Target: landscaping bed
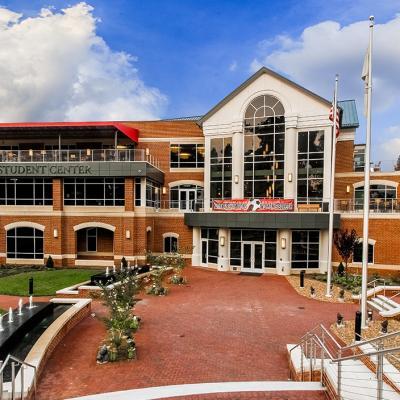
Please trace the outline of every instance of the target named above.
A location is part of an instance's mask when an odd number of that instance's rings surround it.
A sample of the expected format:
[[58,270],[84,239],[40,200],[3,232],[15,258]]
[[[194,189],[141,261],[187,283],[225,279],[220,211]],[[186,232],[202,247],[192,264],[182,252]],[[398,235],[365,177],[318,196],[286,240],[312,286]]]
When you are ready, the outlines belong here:
[[0,277],[0,294],[20,296],[28,296],[28,286],[29,278],[33,277],[34,283],[34,296],[41,296],[54,295],[56,291],[68,286],[84,281],[88,280],[96,271],[92,269],[43,269],[41,270],[31,270],[28,272],[22,272]]

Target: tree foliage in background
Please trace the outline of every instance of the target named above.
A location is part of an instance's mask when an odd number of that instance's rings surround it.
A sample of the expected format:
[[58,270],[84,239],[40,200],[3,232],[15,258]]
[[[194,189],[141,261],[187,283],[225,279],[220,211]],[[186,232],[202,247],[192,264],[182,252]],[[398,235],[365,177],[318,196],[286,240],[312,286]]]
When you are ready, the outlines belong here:
[[340,230],[335,232],[334,237],[334,242],[335,246],[345,265],[345,270],[347,275],[347,269],[349,260],[353,257],[355,247],[359,240],[359,238],[355,230],[353,228],[351,231],[347,230]]

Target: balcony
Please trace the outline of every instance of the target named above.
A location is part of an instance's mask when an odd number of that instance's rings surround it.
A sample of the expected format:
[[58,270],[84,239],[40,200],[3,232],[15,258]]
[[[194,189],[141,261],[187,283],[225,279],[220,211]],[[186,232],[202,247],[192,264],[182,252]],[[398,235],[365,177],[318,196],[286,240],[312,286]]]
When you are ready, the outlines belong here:
[[[389,173],[394,172],[400,172],[400,159],[396,160],[385,160],[377,162],[371,162],[370,171],[371,173],[378,172],[384,173],[387,172]],[[353,170],[356,172],[364,172],[365,162],[362,160],[355,160],[353,164]]]
[[[369,209],[370,213],[400,213],[400,199],[371,199],[369,203]],[[335,199],[334,208],[335,212],[342,213],[348,213],[363,214],[363,200],[361,199],[353,200],[355,199]]]
[[71,149],[69,150],[0,150],[0,163],[65,163],[69,162],[73,163],[102,162],[146,162],[159,169],[159,162],[151,155],[146,155],[145,149]]

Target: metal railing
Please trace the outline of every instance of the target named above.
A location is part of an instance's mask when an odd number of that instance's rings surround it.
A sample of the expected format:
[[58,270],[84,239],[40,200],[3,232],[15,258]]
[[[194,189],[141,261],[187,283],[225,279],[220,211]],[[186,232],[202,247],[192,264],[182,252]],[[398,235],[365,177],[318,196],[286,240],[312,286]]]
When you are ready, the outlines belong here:
[[[363,340],[347,346],[341,346],[329,331],[323,325],[319,325],[302,337],[299,343],[290,350],[291,361],[293,352],[296,348],[300,348],[300,377],[301,381],[311,381],[320,380],[321,385],[325,387],[331,398],[340,400],[368,398],[380,400],[400,398],[400,372],[389,360],[399,361],[399,357],[394,355],[400,352],[400,347],[392,347],[393,339],[400,338],[400,331],[391,333],[367,340]],[[291,379],[293,379],[291,368]],[[360,362],[357,367],[356,362]]]
[[0,163],[40,162],[112,162],[123,162],[146,161],[159,168],[159,162],[151,154],[147,155],[144,149],[69,149],[65,150],[0,150]]
[[[372,173],[375,172],[391,172],[400,171],[400,160],[382,160],[380,161],[371,163],[370,170]],[[365,163],[360,161],[354,161],[353,164],[353,170],[356,172],[364,172]]]
[[[371,199],[369,203],[370,211],[372,213],[400,213],[400,199]],[[336,212],[351,213],[363,213],[363,199],[335,199],[334,205],[334,209]]]
[[[36,367],[19,359],[16,357],[9,354],[4,361],[0,361],[0,400],[7,399],[16,400],[17,398],[23,400],[25,399],[36,398]],[[33,372],[32,387],[28,384],[26,387],[25,377],[26,373],[25,372],[27,368],[31,368]],[[4,371],[10,364],[11,372],[11,382],[4,382]],[[8,390],[4,389],[7,384],[9,384]],[[19,366],[20,368],[18,374],[16,373]],[[19,375],[19,382],[16,381]],[[33,395],[33,397],[29,396]]]

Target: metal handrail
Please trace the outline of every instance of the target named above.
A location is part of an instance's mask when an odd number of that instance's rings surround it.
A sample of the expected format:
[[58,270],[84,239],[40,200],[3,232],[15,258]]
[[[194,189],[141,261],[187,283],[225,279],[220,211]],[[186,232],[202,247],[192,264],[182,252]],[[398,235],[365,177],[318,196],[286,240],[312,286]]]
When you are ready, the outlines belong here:
[[381,342],[385,340],[395,336],[400,335],[400,331],[396,331],[396,332],[389,333],[378,337],[362,341],[343,347],[342,346],[342,350],[345,350],[361,346],[366,344],[370,344],[376,342]]

